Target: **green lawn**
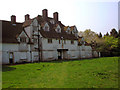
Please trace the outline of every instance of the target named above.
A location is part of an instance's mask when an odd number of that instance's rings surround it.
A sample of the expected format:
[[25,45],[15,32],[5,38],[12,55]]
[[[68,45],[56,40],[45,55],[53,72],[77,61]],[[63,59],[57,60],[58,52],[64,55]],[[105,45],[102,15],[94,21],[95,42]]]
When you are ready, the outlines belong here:
[[17,65],[7,66],[3,66],[2,77],[2,87],[5,88],[118,88],[118,57],[104,57],[106,58],[87,59],[82,60],[64,61],[56,61],[48,62],[34,63]]

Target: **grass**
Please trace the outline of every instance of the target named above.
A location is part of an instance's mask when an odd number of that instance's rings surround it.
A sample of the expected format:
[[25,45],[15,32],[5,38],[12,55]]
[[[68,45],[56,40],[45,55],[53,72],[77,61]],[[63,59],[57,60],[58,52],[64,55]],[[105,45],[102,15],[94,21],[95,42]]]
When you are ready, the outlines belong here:
[[5,66],[3,66],[2,77],[2,87],[5,88],[118,88],[118,57],[106,57],[104,58],[88,59],[82,60],[64,61],[55,61],[49,62],[33,63],[17,65]]

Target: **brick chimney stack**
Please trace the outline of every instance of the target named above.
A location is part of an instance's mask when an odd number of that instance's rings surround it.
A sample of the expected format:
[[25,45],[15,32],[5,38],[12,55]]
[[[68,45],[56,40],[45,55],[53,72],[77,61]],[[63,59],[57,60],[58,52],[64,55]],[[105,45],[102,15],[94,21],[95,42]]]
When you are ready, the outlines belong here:
[[11,17],[11,23],[14,24],[16,23],[16,17],[17,16],[13,15]]
[[26,14],[25,17],[25,21],[26,21],[30,19],[30,15],[28,14]]
[[45,20],[48,16],[48,10],[47,9],[43,9],[42,11],[42,15]]
[[57,21],[58,21],[58,12],[54,12],[53,15],[54,20]]

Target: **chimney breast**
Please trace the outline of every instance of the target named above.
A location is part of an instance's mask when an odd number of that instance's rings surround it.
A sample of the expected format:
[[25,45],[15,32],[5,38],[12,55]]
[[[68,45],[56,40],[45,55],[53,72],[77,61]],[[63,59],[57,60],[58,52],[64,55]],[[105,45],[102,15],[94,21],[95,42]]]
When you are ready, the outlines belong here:
[[11,23],[14,24],[16,23],[16,17],[17,16],[13,15],[11,17]]
[[57,21],[58,21],[58,12],[54,12],[53,15],[54,20]]
[[42,11],[42,15],[44,19],[48,17],[48,10],[47,9],[43,9]]
[[29,16],[31,15],[27,14],[25,16],[25,21],[29,20],[31,18]]

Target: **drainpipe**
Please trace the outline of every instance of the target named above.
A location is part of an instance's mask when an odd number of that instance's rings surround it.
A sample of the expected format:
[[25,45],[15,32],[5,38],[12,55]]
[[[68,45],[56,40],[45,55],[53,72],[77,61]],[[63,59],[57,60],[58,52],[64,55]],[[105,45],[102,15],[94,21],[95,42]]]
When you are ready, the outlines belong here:
[[42,57],[42,37],[40,37],[40,52],[41,56],[40,54],[41,62],[43,60]]
[[38,27],[38,36],[37,34],[38,38],[38,49],[39,61],[40,63],[40,43],[39,38],[40,40],[39,29],[39,25]]
[[[63,37],[61,37],[62,43],[62,49],[63,47]],[[63,49],[61,53],[62,55],[62,60],[63,58]]]

